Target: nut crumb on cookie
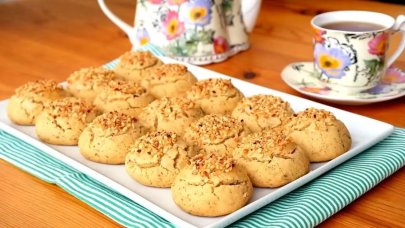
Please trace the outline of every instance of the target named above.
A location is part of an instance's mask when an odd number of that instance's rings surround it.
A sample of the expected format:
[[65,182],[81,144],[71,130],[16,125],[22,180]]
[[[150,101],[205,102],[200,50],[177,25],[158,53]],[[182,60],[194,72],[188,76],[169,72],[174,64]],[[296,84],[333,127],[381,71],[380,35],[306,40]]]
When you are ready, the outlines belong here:
[[232,85],[231,80],[232,79],[211,78],[210,79],[202,80],[195,83],[187,93],[188,97],[195,97],[196,99],[213,97],[230,95],[234,94],[239,91]]
[[180,76],[188,72],[188,70],[186,66],[181,64],[164,64],[154,69],[149,76],[151,80],[159,80],[168,76]]
[[234,161],[233,160],[230,156],[225,155],[221,156],[211,153],[212,154],[199,154],[193,157],[190,161],[190,165],[193,171],[192,174],[196,175],[199,174],[204,176],[208,178],[212,175],[215,175],[221,173],[229,173],[235,165]]
[[177,140],[178,142],[178,134],[164,131],[159,131],[157,132],[151,132],[139,138],[133,145],[130,151],[136,153],[145,153],[151,156],[162,157],[168,150],[173,149],[177,149],[178,147]]
[[138,121],[135,117],[132,117],[123,113],[118,113],[120,112],[112,111],[114,112],[105,113],[95,119],[91,124],[91,126],[96,127],[108,132],[115,134],[120,134],[129,132],[130,130],[135,128]]
[[167,118],[174,117],[175,119],[183,117],[189,117],[190,110],[191,111],[193,111],[198,108],[196,104],[190,100],[184,97],[175,97],[169,98],[165,97],[161,99],[153,102],[151,106],[152,108],[157,110],[162,116]]
[[75,83],[79,83],[85,85],[89,85],[93,84],[98,85],[105,85],[109,82],[115,79],[115,75],[114,71],[111,70],[103,67],[91,67],[87,68],[83,68],[79,70],[74,72],[68,77],[67,82],[70,84]]
[[136,69],[142,69],[156,64],[157,60],[157,59],[151,52],[147,51],[131,51],[124,53],[120,58],[119,64],[123,66],[128,65],[130,65]]
[[245,111],[253,114],[257,117],[262,117],[266,118],[270,117],[283,116],[281,117],[289,116],[290,113],[288,111],[289,103],[281,99],[280,97],[271,95],[264,95],[256,95],[245,99],[240,103]]
[[95,107],[87,102],[85,99],[81,98],[68,97],[61,99],[52,101],[52,102],[48,103],[50,104],[45,108],[49,110],[48,114],[52,116],[53,118],[62,117],[81,117],[85,118],[87,114],[94,111]]
[[116,80],[114,81],[110,81],[106,87],[107,93],[119,93],[128,94],[141,95],[146,93],[147,91],[137,83],[132,81]]
[[205,142],[209,141],[213,142],[217,141],[221,142],[231,137],[235,137],[239,135],[244,129],[242,122],[237,120],[231,116],[225,115],[221,115],[211,114],[213,115],[208,115],[200,119],[189,126],[189,131],[192,139],[201,142]]
[[45,92],[54,91],[58,90],[63,91],[63,87],[60,85],[54,80],[51,80],[45,79],[43,80],[39,80],[31,82],[29,82],[19,87],[14,91],[18,95],[38,94]]
[[242,152],[243,154],[238,155],[262,160],[266,160],[270,159],[275,156],[280,157],[289,158],[284,155],[292,154],[295,150],[296,146],[293,140],[289,136],[285,134],[283,127],[279,127],[271,130],[255,133],[243,138],[239,144],[236,151]]

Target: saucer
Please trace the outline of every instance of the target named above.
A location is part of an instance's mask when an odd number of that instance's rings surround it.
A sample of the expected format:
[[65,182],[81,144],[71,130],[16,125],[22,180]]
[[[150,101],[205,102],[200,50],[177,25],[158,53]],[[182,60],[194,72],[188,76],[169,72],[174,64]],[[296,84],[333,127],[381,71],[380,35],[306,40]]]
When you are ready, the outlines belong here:
[[297,91],[308,96],[332,103],[351,105],[362,105],[386,101],[405,96],[405,72],[398,68],[392,66],[387,69],[386,73],[376,87],[356,94],[346,94],[336,91],[335,91],[321,83],[313,71],[313,62],[297,62],[289,65],[283,69],[281,76],[285,83]]

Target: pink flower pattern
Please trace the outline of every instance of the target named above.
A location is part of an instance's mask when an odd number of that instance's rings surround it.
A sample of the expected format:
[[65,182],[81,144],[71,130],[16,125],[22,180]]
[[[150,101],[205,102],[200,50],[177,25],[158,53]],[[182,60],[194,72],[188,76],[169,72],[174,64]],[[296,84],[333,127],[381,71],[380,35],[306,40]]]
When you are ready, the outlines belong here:
[[386,33],[382,33],[382,34],[375,37],[368,42],[369,50],[368,50],[370,54],[379,55],[381,56],[385,54],[387,46],[388,35],[390,34]]
[[403,72],[399,69],[393,67],[389,67],[391,68],[388,68],[381,80],[381,84],[388,85],[390,85],[394,83],[405,83],[405,73]]
[[170,10],[167,14],[165,19],[163,22],[163,26],[162,31],[168,40],[172,40],[178,37],[185,31],[184,22],[179,21],[179,17],[178,12]]
[[187,0],[167,0],[168,4],[171,5],[180,5],[185,2],[187,2]]

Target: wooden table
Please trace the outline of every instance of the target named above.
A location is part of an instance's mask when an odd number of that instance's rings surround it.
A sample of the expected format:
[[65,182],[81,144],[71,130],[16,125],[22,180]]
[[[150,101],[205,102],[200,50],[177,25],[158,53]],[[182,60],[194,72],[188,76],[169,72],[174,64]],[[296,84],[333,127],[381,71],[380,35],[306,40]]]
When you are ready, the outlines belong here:
[[[80,68],[104,64],[130,49],[130,43],[125,35],[105,17],[94,0],[24,0],[18,1],[8,0],[4,2],[0,0],[0,99],[6,99],[11,95],[16,87],[28,81],[44,78],[52,78],[63,82],[71,72]],[[252,46],[250,50],[233,57],[226,62],[208,66],[207,68],[242,79],[245,72],[256,72],[256,77],[245,80],[298,96],[302,96],[281,81],[280,72],[286,64],[296,61],[307,61],[312,59],[311,32],[309,25],[310,19],[318,13],[337,10],[365,10],[378,11],[395,17],[405,11],[405,6],[365,1],[332,1],[294,1],[264,0],[256,28],[251,36]],[[0,159],[0,227],[115,227],[119,226],[107,217],[67,193],[57,186],[46,183],[18,169]],[[390,177],[322,224],[321,227],[396,227],[405,226],[405,171],[401,170]],[[355,106],[331,105],[339,108],[387,122],[400,127],[405,127],[405,97],[391,101],[367,106]],[[130,24],[133,20],[135,0],[108,0],[108,6]],[[405,53],[396,62],[397,67],[405,68]],[[395,35],[391,47],[396,47],[399,42],[399,36]]]

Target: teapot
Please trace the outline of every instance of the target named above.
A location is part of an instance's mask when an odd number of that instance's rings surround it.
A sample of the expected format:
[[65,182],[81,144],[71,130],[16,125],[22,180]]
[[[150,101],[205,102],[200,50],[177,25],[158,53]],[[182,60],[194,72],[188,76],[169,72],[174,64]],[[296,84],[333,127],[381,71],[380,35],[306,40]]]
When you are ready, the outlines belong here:
[[103,0],[98,0],[99,5],[108,18],[127,34],[132,44],[132,51],[143,45],[150,43],[160,48],[167,56],[177,60],[194,64],[201,65],[224,61],[229,57],[249,48],[248,34],[252,31],[257,19],[261,3],[261,0],[137,0],[135,20],[133,27],[124,22],[110,11]]

